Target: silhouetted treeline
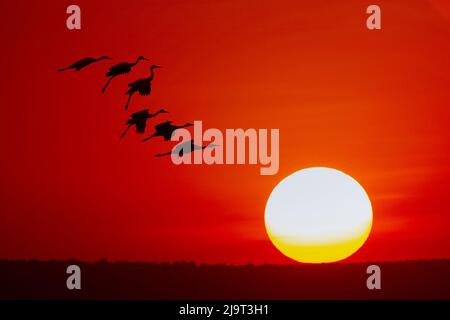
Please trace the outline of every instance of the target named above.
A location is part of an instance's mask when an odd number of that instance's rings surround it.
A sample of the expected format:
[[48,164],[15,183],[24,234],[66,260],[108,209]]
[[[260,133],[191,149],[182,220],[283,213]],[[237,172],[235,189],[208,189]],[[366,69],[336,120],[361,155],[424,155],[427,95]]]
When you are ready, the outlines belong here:
[[[94,263],[71,261],[0,261],[0,299],[191,299],[450,299],[450,260],[408,261],[398,262],[304,265],[245,265],[241,266],[223,265],[199,265],[187,262],[169,263],[110,262],[104,260]],[[82,274],[82,290],[69,291],[66,287],[66,267],[72,264],[80,265]],[[367,275],[366,270],[371,263],[381,266],[381,282],[382,290],[368,290],[366,286]]]

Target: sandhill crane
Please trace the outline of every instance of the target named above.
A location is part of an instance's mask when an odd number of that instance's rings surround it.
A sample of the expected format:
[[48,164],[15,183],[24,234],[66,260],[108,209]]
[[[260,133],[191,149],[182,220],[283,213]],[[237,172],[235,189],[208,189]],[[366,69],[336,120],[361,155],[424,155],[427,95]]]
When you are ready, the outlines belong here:
[[78,71],[96,62],[103,60],[111,60],[111,58],[107,56],[103,56],[99,58],[94,58],[88,57],[86,58],[73,63],[73,64],[68,67],[59,69],[60,72],[65,71],[71,69]]
[[155,117],[160,114],[163,113],[168,113],[168,111],[161,109],[152,115],[147,108],[138,112],[132,114],[131,117],[126,123],[128,125],[126,129],[122,135],[121,136],[121,140],[125,136],[129,129],[134,125],[136,128],[136,132],[139,134],[143,134],[145,131],[148,119]]
[[150,68],[150,77],[140,79],[129,84],[128,85],[130,88],[125,94],[129,95],[127,103],[125,106],[125,109],[128,109],[129,104],[134,93],[138,92],[138,94],[142,96],[146,96],[150,95],[151,91],[151,83],[154,77],[154,69],[159,68],[161,67],[157,65],[152,65]]
[[102,92],[104,93],[112,80],[116,77],[122,75],[128,74],[132,69],[135,66],[140,62],[138,61],[144,60],[149,61],[145,57],[141,56],[140,55],[134,63],[124,62],[117,64],[109,68],[109,70],[106,74],[105,76],[109,78],[106,83],[104,87],[102,88]]
[[178,145],[170,152],[160,154],[156,154],[155,157],[160,157],[175,154],[181,157],[186,153],[184,152],[189,153],[193,152],[197,150],[202,150],[208,148],[213,148],[218,146],[214,144],[210,144],[205,146],[199,146],[194,144],[194,140],[191,140],[184,143]]
[[183,125],[179,126],[175,125],[172,124],[172,121],[168,121],[163,123],[162,123],[155,126],[155,128],[156,132],[152,135],[142,140],[143,142],[147,141],[152,138],[159,136],[162,136],[166,142],[167,141],[170,140],[172,135],[175,130],[187,127],[193,126],[193,124],[191,123],[187,123]]

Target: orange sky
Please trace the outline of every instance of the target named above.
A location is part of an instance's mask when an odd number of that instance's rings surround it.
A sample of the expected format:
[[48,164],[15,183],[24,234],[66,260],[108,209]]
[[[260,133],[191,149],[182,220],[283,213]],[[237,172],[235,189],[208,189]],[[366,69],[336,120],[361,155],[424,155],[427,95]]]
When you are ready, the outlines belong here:
[[[82,31],[68,31],[65,26],[67,1],[19,1],[0,3],[0,10],[5,27],[0,30],[2,40],[1,79],[2,112],[0,142],[3,149],[0,209],[0,258],[63,258],[167,261],[182,260],[235,263],[290,263],[270,242],[264,230],[264,207],[271,190],[286,176],[300,169],[313,166],[329,166],[348,173],[361,183],[371,198],[374,211],[374,226],[368,241],[349,261],[412,259],[450,257],[450,209],[448,181],[450,177],[449,125],[450,7],[445,1],[376,1],[382,8],[382,31],[368,31],[365,26],[367,1],[154,1],[90,0],[76,1],[82,9]],[[170,119],[178,123],[202,120],[206,128],[280,128],[280,172],[274,176],[259,176],[259,166],[174,166],[168,158],[154,158],[153,154],[170,150],[170,146],[159,140],[144,144],[132,133],[123,142],[118,139],[130,113],[145,107],[155,111],[163,107],[172,112],[158,120]],[[102,62],[78,73],[57,73],[57,69],[85,56],[106,55],[115,59],[111,62],[134,61],[141,54],[164,67],[157,71],[151,97],[134,97],[129,112],[123,110],[127,83],[148,74],[147,66],[142,64],[132,74],[113,81],[105,96],[101,92],[109,62]]]

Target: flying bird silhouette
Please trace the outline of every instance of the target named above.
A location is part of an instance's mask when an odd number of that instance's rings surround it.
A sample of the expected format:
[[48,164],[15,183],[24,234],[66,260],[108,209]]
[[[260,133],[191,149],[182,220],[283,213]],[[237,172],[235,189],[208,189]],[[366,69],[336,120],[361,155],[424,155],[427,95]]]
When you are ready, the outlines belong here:
[[131,117],[126,123],[128,125],[126,129],[122,135],[121,136],[121,140],[126,135],[128,131],[132,126],[136,126],[136,132],[139,134],[143,134],[145,131],[148,119],[155,117],[160,114],[163,113],[168,113],[168,111],[161,109],[152,115],[147,108],[138,112],[132,114]]
[[71,69],[75,69],[73,70],[79,71],[84,68],[96,62],[103,60],[111,60],[111,58],[107,56],[103,56],[99,58],[94,58],[88,57],[86,58],[73,63],[73,64],[68,67],[59,69],[60,72],[65,71]]
[[141,56],[140,55],[134,63],[124,62],[117,64],[109,68],[109,70],[106,74],[105,76],[109,78],[106,83],[104,87],[102,88],[102,92],[104,93],[112,80],[116,77],[122,75],[128,74],[132,69],[135,66],[140,62],[138,61],[144,60],[149,61],[145,57]]
[[179,126],[175,125],[172,124],[172,121],[168,121],[163,123],[162,123],[155,126],[155,128],[156,132],[152,135],[142,140],[143,142],[147,141],[152,138],[160,136],[162,136],[166,142],[167,141],[170,140],[173,133],[175,130],[183,128],[193,126],[193,124],[191,123],[187,123],[183,125]]
[[127,85],[131,88],[124,94],[129,95],[127,103],[125,106],[126,111],[127,110],[132,97],[137,91],[140,96],[146,96],[150,95],[151,91],[151,83],[154,77],[154,69],[158,68],[162,68],[160,66],[156,65],[152,65],[150,68],[150,77],[137,80]]
[[189,153],[193,152],[197,150],[202,150],[208,148],[213,148],[218,146],[214,144],[210,144],[205,146],[199,146],[195,144],[194,145],[194,140],[191,140],[179,145],[178,145],[170,152],[160,154],[156,154],[155,157],[161,157],[170,155],[175,154],[181,157],[186,153],[184,152]]

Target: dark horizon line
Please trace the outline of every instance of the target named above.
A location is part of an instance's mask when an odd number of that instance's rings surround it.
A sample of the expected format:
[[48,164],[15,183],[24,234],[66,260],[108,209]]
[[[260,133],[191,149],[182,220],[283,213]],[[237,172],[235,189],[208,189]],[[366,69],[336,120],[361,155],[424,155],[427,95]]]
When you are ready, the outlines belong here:
[[281,266],[279,267],[288,266],[309,266],[344,265],[379,264],[395,263],[428,262],[450,262],[450,258],[433,258],[427,259],[423,258],[417,259],[387,260],[371,260],[356,262],[339,261],[328,263],[305,263],[293,261],[289,263],[252,263],[252,262],[236,264],[223,262],[224,263],[209,263],[186,260],[162,261],[125,260],[109,260],[105,258],[94,260],[82,260],[73,258],[67,259],[39,259],[35,258],[17,259],[8,259],[0,258],[0,264],[4,262],[43,262],[41,263],[55,262],[59,263],[66,262],[75,262],[85,264],[95,264],[102,263],[119,264],[123,263],[136,264],[148,264],[161,265],[165,264],[174,265],[186,264],[198,266],[229,266],[233,267],[250,266]]

